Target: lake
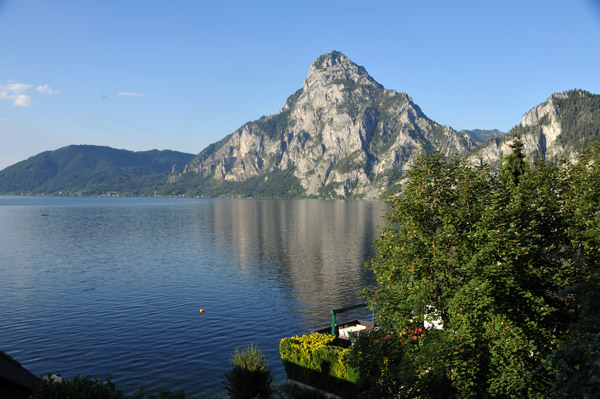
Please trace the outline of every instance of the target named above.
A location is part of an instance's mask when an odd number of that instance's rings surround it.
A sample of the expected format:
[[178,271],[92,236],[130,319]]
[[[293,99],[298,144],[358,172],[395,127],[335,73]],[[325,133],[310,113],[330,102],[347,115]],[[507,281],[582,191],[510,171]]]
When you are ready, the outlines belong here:
[[[373,243],[385,222],[386,203],[378,201],[261,200],[23,197],[0,196],[0,348],[35,374],[55,373],[69,379],[78,374],[104,379],[110,375],[119,388],[132,393],[142,384],[150,390],[165,386],[172,390],[183,388],[190,397],[221,397],[224,372],[233,349],[255,343],[266,353],[277,382],[286,378],[277,349],[281,338],[305,333],[330,324],[329,310],[363,302],[357,292],[374,281],[362,264],[375,253]],[[341,316],[347,319],[370,316],[365,309]]]

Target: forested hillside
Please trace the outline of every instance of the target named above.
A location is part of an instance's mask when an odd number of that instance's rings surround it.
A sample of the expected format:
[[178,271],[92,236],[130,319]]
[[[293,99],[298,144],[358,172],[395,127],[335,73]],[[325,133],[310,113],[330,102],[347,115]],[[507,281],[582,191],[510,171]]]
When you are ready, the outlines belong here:
[[123,195],[151,195],[163,185],[174,167],[181,167],[192,159],[195,155],[171,151],[160,151],[156,150],[140,152],[135,152],[98,146],[82,145],[73,145],[53,151],[44,152],[0,171],[0,193],[11,193],[90,195],[99,195],[114,192]]

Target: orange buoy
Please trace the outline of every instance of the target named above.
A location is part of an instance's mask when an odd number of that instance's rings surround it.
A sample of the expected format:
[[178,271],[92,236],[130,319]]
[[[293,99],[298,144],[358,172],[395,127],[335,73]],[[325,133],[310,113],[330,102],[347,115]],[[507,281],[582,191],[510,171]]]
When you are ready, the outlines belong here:
[[199,312],[202,313],[206,312],[205,311],[205,309],[204,308],[200,308]]

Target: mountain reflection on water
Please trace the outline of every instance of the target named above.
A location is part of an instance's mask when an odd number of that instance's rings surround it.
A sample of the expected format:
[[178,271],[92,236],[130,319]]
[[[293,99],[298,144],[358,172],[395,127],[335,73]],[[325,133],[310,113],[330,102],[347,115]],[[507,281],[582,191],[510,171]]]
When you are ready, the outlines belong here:
[[303,313],[312,320],[316,318],[327,320],[330,309],[346,305],[359,299],[356,292],[370,279],[363,267],[362,262],[374,254],[373,240],[378,234],[382,221],[381,217],[385,204],[378,201],[330,201],[310,200],[282,201],[257,201],[212,202],[214,218],[212,222],[217,240],[233,250],[243,273],[269,273],[271,267],[276,267],[288,292],[295,293],[296,299],[305,306]]
[[[329,310],[362,301],[357,292],[373,281],[362,265],[374,252],[373,243],[384,223],[385,203],[378,201],[260,200],[110,198],[0,197],[0,337],[1,348],[36,374],[57,373],[69,379],[78,374],[104,379],[110,374],[117,386],[131,393],[143,383],[150,390],[164,385],[173,389],[183,387],[190,397],[219,397],[222,392],[222,378],[230,355],[236,347],[256,343],[264,350],[278,381],[286,377],[278,353],[279,339],[328,325]],[[367,314],[363,309],[345,317],[355,317]]]

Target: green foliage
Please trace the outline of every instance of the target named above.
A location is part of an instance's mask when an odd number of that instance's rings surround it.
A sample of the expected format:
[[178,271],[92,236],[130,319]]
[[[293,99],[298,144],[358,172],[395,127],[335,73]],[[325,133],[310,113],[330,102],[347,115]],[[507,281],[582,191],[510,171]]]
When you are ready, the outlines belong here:
[[584,333],[574,336],[572,341],[567,345],[553,353],[549,358],[556,372],[556,381],[550,395],[555,398],[574,398],[589,399],[596,398],[600,390],[600,366],[598,362],[600,358],[600,333]]
[[[507,157],[499,171],[493,173],[486,167],[476,167],[460,159],[446,160],[439,152],[419,157],[410,171],[401,196],[390,199],[389,226],[384,229],[377,243],[378,255],[368,264],[379,284],[366,292],[371,306],[376,307],[385,333],[397,338],[416,324],[440,319],[444,328],[434,333],[430,329],[422,340],[425,350],[413,351],[403,349],[389,358],[395,365],[394,381],[381,385],[394,388],[393,382],[407,394],[412,388],[423,397],[433,396],[443,382],[449,380],[458,397],[505,397],[510,398],[547,397],[556,379],[556,371],[548,359],[559,348],[567,348],[575,341],[567,339],[568,331],[579,325],[590,326],[590,312],[586,313],[585,296],[576,287],[598,275],[600,198],[600,187],[594,179],[600,177],[600,150],[590,156],[594,161],[562,168],[539,161],[530,166],[522,154],[522,143],[517,138],[512,142],[513,154]],[[435,378],[422,380],[417,377],[433,371]]]
[[343,183],[339,182],[330,182],[324,186],[319,189],[318,196],[319,198],[328,199],[334,199],[339,197],[339,196],[336,192],[337,189],[343,185]]
[[258,126],[265,135],[271,139],[274,139],[282,137],[290,125],[289,117],[290,113],[290,109],[287,109],[279,113],[271,116],[264,116],[254,122],[254,125]]
[[209,145],[203,150],[198,155],[198,157],[203,158],[205,158],[215,153],[225,145],[232,138],[233,134],[233,133],[226,136],[222,139],[216,142]]
[[453,391],[449,380],[445,375],[441,362],[437,361],[435,357],[435,345],[439,345],[435,336],[440,334],[438,330],[425,331],[422,325],[415,324],[412,328],[401,333],[396,331],[384,330],[375,331],[360,336],[355,343],[350,354],[350,365],[358,370],[361,377],[360,384],[365,391],[363,395],[372,398],[409,398],[413,397],[428,398],[447,398],[452,397]]
[[33,399],[125,399],[126,397],[122,390],[118,390],[109,377],[106,382],[100,382],[95,379],[93,380],[89,377],[82,378],[79,375],[71,380],[58,381],[49,376],[46,378],[40,378],[39,381],[30,398]]
[[303,198],[305,195],[305,191],[299,180],[294,174],[294,168],[289,168],[284,170],[276,170],[238,182],[228,181],[219,181],[214,179],[210,176],[204,176],[201,174],[185,174],[178,182],[162,187],[157,193],[161,195],[173,195],[171,196],[184,195],[190,197],[197,196],[207,198],[219,197],[240,198],[245,198],[249,197],[258,198]]
[[361,150],[357,150],[350,154],[346,157],[341,159],[336,163],[335,168],[338,171],[343,174],[346,174],[355,170],[360,170],[364,165],[356,158],[360,156]]
[[293,94],[289,96],[286,100],[286,105],[291,108],[292,107],[294,106],[303,92],[303,88],[300,88]]
[[143,387],[130,396],[126,395],[122,390],[118,389],[110,377],[104,382],[92,379],[88,376],[84,377],[77,376],[70,380],[64,379],[60,380],[48,376],[40,379],[29,399],[136,399],[143,399],[147,397],[149,399],[185,399],[186,396],[183,390],[179,390],[174,393],[165,388],[159,389],[156,395],[146,393]]
[[122,195],[151,195],[154,188],[164,183],[174,164],[182,166],[193,159],[194,155],[170,151],[156,151],[134,152],[98,146],[69,146],[54,151],[42,153],[0,171],[0,193],[37,193],[56,194],[100,195],[110,192],[118,192]]
[[[572,90],[565,92],[566,96],[558,96],[552,97],[558,111],[558,119],[561,129],[561,134],[557,137],[557,141],[564,149],[566,153],[577,153],[587,146],[600,139],[600,95],[592,94],[583,90]],[[501,140],[496,138],[496,145],[500,146],[502,142],[506,142],[514,137],[522,137],[526,135],[537,135],[542,127],[551,123],[551,117],[546,113],[535,125],[529,126],[517,125],[507,134]],[[540,152],[535,152],[529,157],[542,156]],[[553,162],[558,161],[553,158]]]
[[140,386],[140,389],[130,396],[131,399],[143,399],[147,396],[148,399],[186,399],[186,395],[182,389],[180,389],[175,392],[173,392],[166,388],[162,388],[158,389],[156,395],[152,394],[147,394],[144,388]]
[[350,349],[336,346],[334,335],[315,333],[282,339],[280,343],[280,353],[288,377],[311,386],[330,392],[347,395],[351,395],[357,391],[356,387],[359,377],[357,370],[348,364],[349,360]]
[[557,378],[552,391],[553,396],[559,398],[591,398],[600,391],[600,315],[597,309],[600,297],[600,142],[595,142],[583,149],[576,162],[565,163],[561,170],[559,187],[562,193],[564,212],[564,216],[567,220],[567,234],[572,244],[575,253],[573,261],[581,276],[578,282],[568,287],[562,292],[562,296],[573,301],[576,314],[575,320],[570,324],[566,334],[562,337],[558,350],[549,357],[556,372]]
[[576,151],[580,151],[585,146],[600,139],[600,95],[595,95],[583,90],[573,90],[568,92],[566,98],[557,98],[556,102],[560,110],[562,134],[557,139],[562,145]]
[[583,149],[576,162],[571,162],[564,166],[561,178],[561,187],[564,193],[565,215],[568,219],[569,228],[568,233],[572,241],[578,245],[577,249],[583,253],[578,258],[579,263],[589,272],[597,270],[600,264],[600,209],[598,205],[600,201],[600,142],[595,142],[589,146]]
[[472,130],[462,130],[457,133],[468,135],[474,142],[478,144],[482,144],[488,142],[492,140],[498,140],[507,133],[501,131],[497,129],[490,130],[480,129],[474,129]]
[[230,399],[266,399],[272,397],[273,391],[271,386],[273,379],[272,374],[267,364],[266,358],[258,346],[250,345],[242,349],[236,348],[229,361],[230,367],[225,374],[225,386]]

